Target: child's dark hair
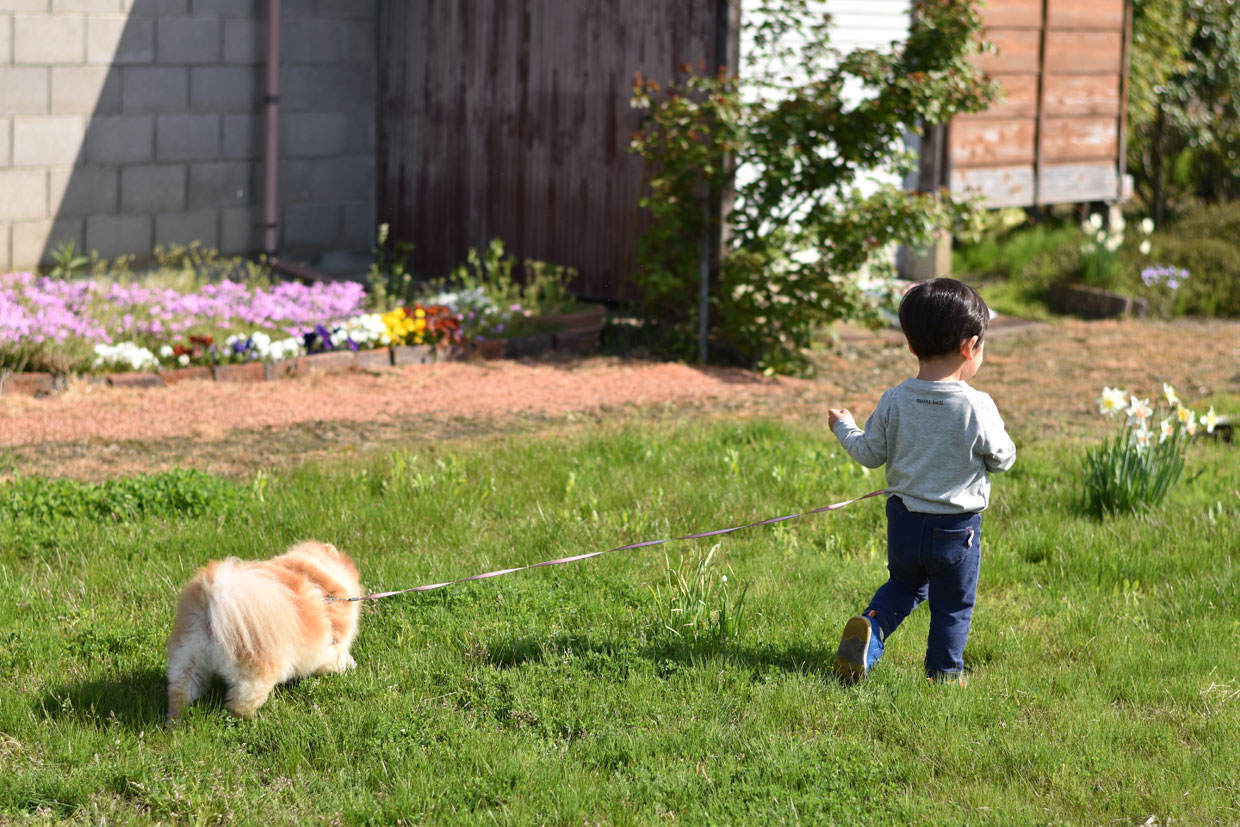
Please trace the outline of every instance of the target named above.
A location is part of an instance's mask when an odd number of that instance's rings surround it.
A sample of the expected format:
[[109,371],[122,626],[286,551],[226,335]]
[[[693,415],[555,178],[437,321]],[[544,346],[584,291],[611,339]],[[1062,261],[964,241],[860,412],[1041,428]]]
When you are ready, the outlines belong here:
[[928,359],[958,352],[962,343],[977,335],[980,345],[989,324],[989,310],[983,299],[972,287],[950,278],[935,278],[915,285],[906,292],[899,307],[899,317],[902,329],[914,354],[920,359]]

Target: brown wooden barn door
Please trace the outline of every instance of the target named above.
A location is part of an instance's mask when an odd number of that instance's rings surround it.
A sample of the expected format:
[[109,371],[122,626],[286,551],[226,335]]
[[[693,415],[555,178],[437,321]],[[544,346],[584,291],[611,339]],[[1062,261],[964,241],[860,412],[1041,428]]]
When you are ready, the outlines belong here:
[[393,238],[414,242],[413,271],[438,277],[465,260],[467,250],[499,237],[513,254],[578,268],[578,294],[597,299],[624,298],[635,243],[644,223],[636,205],[643,180],[643,161],[627,151],[628,136],[640,123],[640,114],[628,106],[635,70],[666,83],[684,63],[710,62],[714,53],[716,0],[382,0],[380,7],[380,105],[378,135],[379,217],[390,224]]

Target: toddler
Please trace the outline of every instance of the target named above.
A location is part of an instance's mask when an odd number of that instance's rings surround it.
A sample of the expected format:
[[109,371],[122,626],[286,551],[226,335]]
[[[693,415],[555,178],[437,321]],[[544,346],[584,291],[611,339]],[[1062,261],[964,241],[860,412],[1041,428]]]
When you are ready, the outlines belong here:
[[889,580],[877,590],[864,613],[847,620],[834,662],[835,672],[849,684],[865,678],[882,653],[886,640],[915,607],[928,599],[931,614],[925,664],[928,679],[963,683],[963,654],[968,637],[980,566],[981,512],[989,505],[989,472],[1003,472],[1013,465],[1016,451],[992,398],[966,384],[981,367],[990,310],[974,289],[953,279],[937,278],[912,286],[900,302],[899,319],[910,349],[919,360],[919,374],[886,391],[862,431],[846,409],[830,409],[829,426],[851,457],[868,468],[886,465]]

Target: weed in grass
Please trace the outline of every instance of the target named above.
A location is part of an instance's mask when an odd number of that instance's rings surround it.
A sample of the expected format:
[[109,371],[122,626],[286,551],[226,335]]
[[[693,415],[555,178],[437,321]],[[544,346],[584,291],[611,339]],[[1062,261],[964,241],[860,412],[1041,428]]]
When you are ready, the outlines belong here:
[[704,554],[698,552],[680,556],[675,566],[665,554],[666,578],[664,583],[649,587],[653,600],[658,628],[678,640],[696,648],[704,646],[716,650],[739,639],[744,631],[746,619],[745,599],[750,585],[748,581],[738,584],[733,569],[725,564],[722,569],[716,570],[715,556],[721,547],[717,543]]

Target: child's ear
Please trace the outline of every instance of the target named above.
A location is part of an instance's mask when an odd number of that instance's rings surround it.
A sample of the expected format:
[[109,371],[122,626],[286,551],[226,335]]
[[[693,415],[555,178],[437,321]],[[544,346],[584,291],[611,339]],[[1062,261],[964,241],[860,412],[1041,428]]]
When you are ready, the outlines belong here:
[[962,356],[966,359],[971,359],[980,345],[980,338],[977,334],[968,339],[962,341],[960,351]]

